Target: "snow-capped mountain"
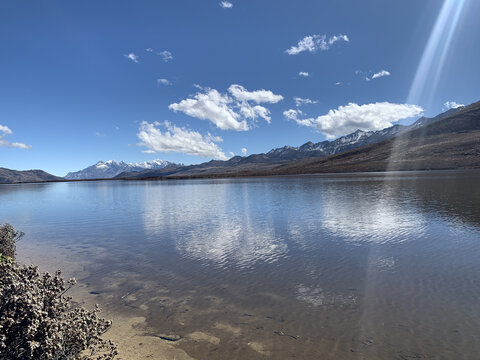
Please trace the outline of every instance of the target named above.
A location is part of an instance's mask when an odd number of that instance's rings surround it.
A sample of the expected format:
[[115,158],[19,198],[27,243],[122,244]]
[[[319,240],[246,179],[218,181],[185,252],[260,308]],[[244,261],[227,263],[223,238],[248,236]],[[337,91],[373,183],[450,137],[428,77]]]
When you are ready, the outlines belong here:
[[402,132],[406,131],[409,127],[400,125],[396,125],[382,130],[374,131],[366,131],[358,130],[350,134],[341,137],[335,140],[331,141],[326,140],[318,143],[308,142],[298,147],[287,146],[269,151],[266,156],[272,160],[290,160],[299,159],[307,157],[317,157],[328,156],[343,152],[351,149],[381,141],[388,139]]
[[447,111],[432,118],[422,117],[412,124],[407,126],[403,125],[395,125],[381,130],[373,131],[365,131],[359,130],[331,141],[328,140],[316,143],[308,142],[298,147],[286,146],[274,149],[265,154],[266,159],[275,161],[284,160],[293,160],[311,157],[320,157],[334,155],[349,150],[389,139],[401,133],[421,127],[442,119],[461,110],[461,108],[455,108]]
[[108,178],[112,178],[123,172],[136,172],[148,169],[162,169],[171,166],[178,165],[165,160],[158,159],[149,161],[137,163],[126,163],[123,161],[118,162],[113,160],[104,161],[100,161],[95,164],[77,172],[71,172],[66,175],[64,179],[74,180]]

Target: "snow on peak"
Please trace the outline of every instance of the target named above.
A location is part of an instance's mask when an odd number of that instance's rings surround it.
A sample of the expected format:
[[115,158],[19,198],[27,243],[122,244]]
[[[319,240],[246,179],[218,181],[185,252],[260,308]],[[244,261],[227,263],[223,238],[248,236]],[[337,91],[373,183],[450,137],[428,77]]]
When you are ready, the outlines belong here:
[[172,164],[166,160],[156,159],[150,161],[146,161],[138,163],[126,163],[123,161],[118,162],[114,160],[102,161],[98,161],[96,164],[76,172],[69,173],[64,177],[67,179],[80,179],[111,178],[123,172],[130,172],[141,171],[147,169],[160,169]]

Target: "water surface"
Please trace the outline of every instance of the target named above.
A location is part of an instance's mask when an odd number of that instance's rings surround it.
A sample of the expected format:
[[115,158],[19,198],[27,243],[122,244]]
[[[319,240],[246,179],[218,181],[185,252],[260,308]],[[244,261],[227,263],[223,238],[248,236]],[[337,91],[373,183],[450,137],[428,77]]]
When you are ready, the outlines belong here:
[[20,255],[36,252],[50,265],[68,267],[64,260],[81,267],[77,275],[100,304],[121,313],[147,317],[147,325],[142,332],[177,334],[184,338],[177,344],[195,359],[473,359],[480,353],[480,176],[479,172],[413,172],[409,173],[337,175],[144,182],[111,181],[8,185],[0,185],[0,223],[8,222],[27,234],[18,248]]

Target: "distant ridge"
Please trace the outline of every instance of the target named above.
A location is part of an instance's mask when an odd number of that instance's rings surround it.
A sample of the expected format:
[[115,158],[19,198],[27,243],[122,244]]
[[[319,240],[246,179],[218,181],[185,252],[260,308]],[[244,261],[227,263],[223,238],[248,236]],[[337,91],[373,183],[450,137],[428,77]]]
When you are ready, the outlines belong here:
[[118,162],[113,160],[103,161],[99,161],[95,164],[77,172],[69,172],[64,179],[71,180],[99,179],[112,178],[123,172],[136,172],[148,169],[163,169],[177,164],[164,160],[157,159],[145,162],[135,163],[126,163],[123,161]]
[[60,181],[64,179],[53,175],[41,170],[32,170],[20,171],[3,168],[0,168],[0,183],[12,183],[33,182],[56,181]]
[[183,166],[162,170],[146,170],[133,174],[120,174],[118,178],[135,179],[228,177],[239,176],[255,176],[343,172],[402,170],[453,169],[473,169],[480,168],[480,101],[468,106],[450,110],[433,118],[422,117],[410,126],[396,125],[386,129],[373,132],[357,131],[333,141],[326,141],[315,144],[310,142],[298,147],[286,147],[272,150],[265,154],[256,154],[245,157],[236,156],[226,161],[213,160],[199,165]]
[[314,157],[324,157],[341,153],[352,149],[379,142],[392,138],[400,134],[434,122],[456,113],[462,108],[455,108],[447,111],[432,118],[422,117],[412,124],[408,126],[400,125],[395,125],[381,130],[373,131],[368,131],[358,130],[350,134],[338,138],[338,139],[331,141],[328,140],[316,143],[308,142],[298,147],[285,146],[285,147],[274,149],[265,154],[267,159],[272,160],[293,160]]

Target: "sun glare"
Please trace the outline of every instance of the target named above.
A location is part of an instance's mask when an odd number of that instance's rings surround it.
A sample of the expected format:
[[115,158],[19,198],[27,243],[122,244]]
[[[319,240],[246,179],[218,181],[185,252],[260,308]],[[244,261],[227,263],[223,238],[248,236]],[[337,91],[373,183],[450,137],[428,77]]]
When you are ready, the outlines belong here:
[[461,13],[467,6],[468,0],[445,0],[431,33],[417,69],[407,99],[407,103],[417,103],[424,102],[424,107],[428,107],[435,94],[438,84],[453,37],[458,26]]

